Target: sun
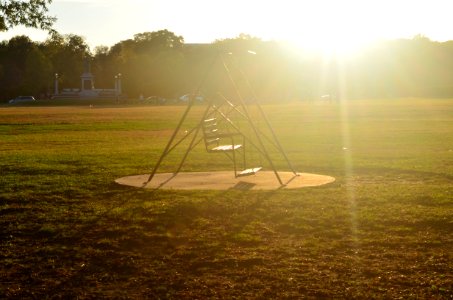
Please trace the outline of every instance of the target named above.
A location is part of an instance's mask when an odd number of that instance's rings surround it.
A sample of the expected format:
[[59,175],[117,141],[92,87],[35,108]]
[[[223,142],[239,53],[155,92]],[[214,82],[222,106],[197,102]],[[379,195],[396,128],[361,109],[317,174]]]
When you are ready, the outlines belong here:
[[366,36],[360,35],[348,30],[335,29],[335,30],[323,28],[318,28],[313,34],[294,41],[296,45],[304,49],[320,53],[327,56],[335,56],[342,57],[355,55],[365,48],[366,46],[370,44],[372,40]]
[[376,31],[359,16],[355,15],[353,11],[344,11],[335,15],[334,11],[329,11],[301,25],[310,29],[301,31],[297,27],[293,28],[296,32],[292,35],[294,43],[301,47],[328,55],[341,56],[348,56],[357,54],[365,47],[376,39],[374,32]]
[[[272,33],[272,38],[285,40],[302,48],[322,53],[328,55],[345,56],[355,54],[359,52],[366,46],[375,41],[385,28],[382,22],[377,20],[374,14],[378,8],[365,5],[363,1],[355,0],[334,1],[332,0],[321,0],[317,1],[298,1],[286,2],[280,9],[280,13],[273,13],[273,22],[266,21],[261,22],[263,34]],[[270,7],[267,15],[271,14]]]

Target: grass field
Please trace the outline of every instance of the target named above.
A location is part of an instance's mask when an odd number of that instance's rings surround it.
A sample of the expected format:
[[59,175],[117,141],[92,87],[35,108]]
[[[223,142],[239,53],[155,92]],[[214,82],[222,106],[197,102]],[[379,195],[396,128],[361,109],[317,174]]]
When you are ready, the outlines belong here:
[[[312,103],[263,106],[283,144],[298,171],[336,176],[336,182],[325,186],[295,190],[261,191],[152,191],[119,186],[113,182],[117,177],[148,173],[158,158],[183,110],[183,106],[117,106],[0,107],[0,298],[171,298],[175,299],[202,298],[424,298],[453,299],[453,100],[401,99],[394,100],[354,101],[346,105]],[[230,162],[213,158],[199,147],[188,158],[185,171],[230,170]],[[171,171],[180,153],[176,151],[162,167],[162,171]]]

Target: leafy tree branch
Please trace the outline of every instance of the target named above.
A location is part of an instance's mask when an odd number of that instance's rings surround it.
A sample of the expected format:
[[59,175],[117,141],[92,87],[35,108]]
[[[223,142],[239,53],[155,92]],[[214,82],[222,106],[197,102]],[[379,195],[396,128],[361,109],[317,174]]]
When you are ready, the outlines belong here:
[[17,25],[23,25],[27,27],[36,28],[46,30],[53,32],[52,26],[56,20],[56,18],[48,15],[48,8],[52,1],[53,0],[30,0],[26,1],[14,0],[10,0],[6,1],[0,1],[0,31],[6,31]]

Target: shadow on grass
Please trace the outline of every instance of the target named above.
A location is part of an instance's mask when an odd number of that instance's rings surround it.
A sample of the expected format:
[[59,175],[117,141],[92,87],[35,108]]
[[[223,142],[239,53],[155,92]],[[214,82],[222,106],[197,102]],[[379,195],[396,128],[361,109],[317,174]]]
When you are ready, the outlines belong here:
[[[163,267],[177,270],[197,273],[207,269],[216,270],[220,267],[227,268],[233,265],[245,268],[263,263],[263,258],[242,258],[234,259],[220,257],[226,244],[235,244],[247,247],[262,244],[239,231],[255,220],[245,217],[232,229],[226,229],[225,236],[216,238],[212,235],[221,233],[220,223],[227,219],[229,214],[237,213],[238,209],[232,201],[225,197],[225,191],[209,192],[207,197],[198,202],[181,197],[193,192],[164,192],[157,190],[139,190],[112,184],[107,189],[112,199],[104,198],[104,203],[109,202],[111,206],[77,228],[77,234],[60,238],[56,235],[47,239],[49,244],[78,245],[85,247],[85,257],[69,276],[51,288],[54,293],[65,295],[67,289],[85,284],[87,281],[101,279],[106,273],[119,277],[135,276],[142,273],[140,261],[144,259],[159,270]],[[239,197],[238,201],[249,198],[245,208],[242,203],[240,210],[250,211],[258,208],[274,195],[277,191],[256,192],[232,191],[233,197]],[[212,232],[202,230],[207,237],[196,236],[196,228],[202,226],[199,222],[210,217],[211,219],[206,226],[213,226]],[[155,207],[147,208],[145,204],[155,202],[149,205],[165,206],[166,208],[159,211]],[[157,262],[165,260],[165,267]],[[173,257],[173,261],[168,261],[167,257]],[[223,200],[228,203],[219,206]],[[120,216],[115,212],[121,210]]]
[[[315,296],[320,292],[313,288],[313,283],[331,273],[341,278],[343,270],[369,283],[382,274],[378,266],[355,265],[361,256],[375,255],[384,248],[387,256],[379,260],[379,265],[384,262],[398,260],[401,256],[399,242],[394,245],[376,238],[363,248],[364,254],[355,254],[348,224],[332,206],[330,214],[324,215],[329,209],[321,210],[327,204],[334,204],[335,200],[311,202],[309,198],[318,193],[310,189],[301,191],[283,190],[261,191],[239,190],[217,191],[179,191],[149,190],[127,187],[113,183],[100,186],[79,203],[71,203],[69,207],[76,214],[73,218],[53,220],[57,223],[66,223],[66,227],[44,230],[28,237],[30,244],[39,245],[39,250],[30,250],[30,267],[17,271],[20,276],[30,273],[37,276],[28,279],[27,287],[15,293],[16,297],[74,297],[82,295],[99,296],[114,292],[115,297],[126,297],[175,298],[179,295],[216,296],[202,293],[215,289],[224,289],[225,295],[231,295],[231,287],[221,287],[225,280],[232,282],[243,293],[250,291],[249,286],[254,284],[260,289],[267,285],[272,288],[265,294],[272,298],[285,289],[296,291],[304,287],[304,281],[312,285],[302,293]],[[338,186],[330,186],[318,190],[331,196],[338,192]],[[419,224],[388,224],[389,227],[410,226],[430,226],[421,220]],[[438,256],[434,262],[447,265],[443,256]],[[439,229],[447,225],[442,219],[435,227]],[[336,290],[326,290],[326,295],[334,295]],[[364,269],[364,273],[353,273],[356,268]],[[55,261],[55,270],[48,265],[51,260]],[[418,245],[415,240],[407,245]],[[298,280],[300,288],[293,287]],[[58,209],[59,202],[54,202],[54,206]],[[51,195],[46,203],[52,203]],[[286,231],[285,225],[292,225]],[[73,226],[75,230],[65,231]],[[380,286],[387,287],[382,281]],[[350,278],[343,278],[344,283]],[[65,193],[63,199],[69,196]]]

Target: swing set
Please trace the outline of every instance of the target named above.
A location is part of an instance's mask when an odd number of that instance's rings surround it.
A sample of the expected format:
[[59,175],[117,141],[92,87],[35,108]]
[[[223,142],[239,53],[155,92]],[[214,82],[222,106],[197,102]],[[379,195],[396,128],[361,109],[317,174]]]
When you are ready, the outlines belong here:
[[[235,178],[254,175],[262,169],[262,165],[256,166],[249,166],[249,152],[253,151],[259,154],[261,162],[265,163],[273,172],[280,186],[285,185],[276,167],[275,161],[275,154],[287,164],[294,176],[298,176],[279,141],[276,134],[262,108],[256,99],[256,96],[244,73],[235,65],[231,54],[227,56],[219,54],[217,56],[226,75],[233,91],[233,97],[228,97],[220,93],[213,97],[207,98],[206,107],[197,123],[181,137],[181,132],[191,110],[197,101],[196,96],[199,92],[203,84],[189,97],[187,106],[171,137],[148,178],[142,185],[146,186],[152,180],[162,163],[169,154],[186,140],[190,140],[179,164],[170,179],[176,176],[181,170],[190,152],[198,145],[203,142],[207,153],[211,154],[216,153],[224,154],[232,163]],[[252,97],[246,102],[238,87],[237,81],[233,77],[231,68],[235,66],[241,76],[242,82],[246,82],[247,86],[251,92]],[[252,107],[256,113],[252,114]],[[208,72],[204,80],[208,77]]]

